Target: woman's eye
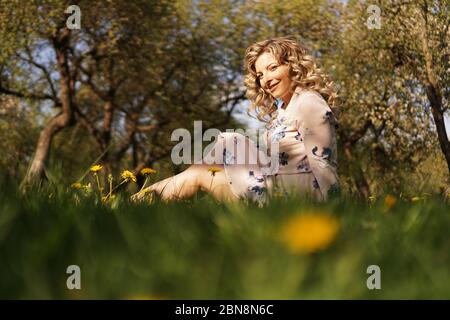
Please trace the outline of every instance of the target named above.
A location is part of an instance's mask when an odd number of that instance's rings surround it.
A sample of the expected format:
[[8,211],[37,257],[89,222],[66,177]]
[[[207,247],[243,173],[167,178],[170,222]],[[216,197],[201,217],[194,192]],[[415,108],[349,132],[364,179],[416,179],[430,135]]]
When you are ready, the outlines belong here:
[[276,70],[277,66],[273,66],[269,69],[272,71]]

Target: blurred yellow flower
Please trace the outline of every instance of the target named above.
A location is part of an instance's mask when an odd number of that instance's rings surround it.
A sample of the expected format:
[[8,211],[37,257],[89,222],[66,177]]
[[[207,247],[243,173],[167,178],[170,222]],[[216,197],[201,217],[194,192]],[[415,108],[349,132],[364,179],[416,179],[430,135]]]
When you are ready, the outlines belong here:
[[133,180],[131,181],[135,182],[137,181],[137,180],[136,176],[130,171],[128,170],[124,170],[121,175],[122,179],[126,180],[127,181]]
[[282,225],[279,235],[279,239],[291,252],[295,254],[312,253],[323,249],[329,246],[336,238],[339,228],[339,223],[336,218],[328,214],[319,212],[317,213],[308,213],[302,214],[298,214],[294,216]]
[[215,176],[215,173],[223,171],[221,170],[223,169],[216,167],[211,167],[207,170],[210,172],[211,172],[212,176]]
[[273,193],[273,197],[280,198],[286,195],[282,193],[283,192],[278,191]]
[[93,165],[95,166],[91,166],[90,171],[96,173],[102,169],[104,167],[101,165]]
[[141,175],[144,175],[155,174],[157,171],[151,168],[144,168],[140,171]]
[[74,182],[71,186],[71,188],[78,190],[82,188],[83,187],[81,183],[77,182],[75,184]]
[[92,189],[92,184],[90,183],[87,184],[82,186],[84,190],[89,191]]
[[389,194],[385,197],[384,202],[384,204],[386,209],[390,209],[396,202],[397,201],[396,197]]
[[423,198],[418,196],[415,196],[411,198],[412,203],[413,202],[417,202],[421,200],[423,200]]

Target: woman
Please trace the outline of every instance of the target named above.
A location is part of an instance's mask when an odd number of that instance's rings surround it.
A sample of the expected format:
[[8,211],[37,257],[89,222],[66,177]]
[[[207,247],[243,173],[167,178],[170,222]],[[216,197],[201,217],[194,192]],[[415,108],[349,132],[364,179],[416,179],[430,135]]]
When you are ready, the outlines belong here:
[[[298,194],[309,194],[319,200],[326,200],[330,193],[339,191],[339,181],[337,173],[337,162],[335,128],[338,124],[330,107],[334,105],[336,95],[331,83],[317,66],[313,57],[307,54],[305,49],[292,37],[281,37],[258,42],[247,48],[244,62],[246,74],[245,83],[247,90],[246,96],[253,102],[249,111],[255,111],[259,120],[267,122],[264,138],[264,144],[269,150],[271,161],[261,150],[260,146],[244,136],[236,133],[221,133],[214,146],[203,160],[203,164],[192,165],[184,172],[156,183],[133,196],[134,200],[142,199],[150,192],[155,192],[161,199],[168,200],[189,198],[200,189],[210,193],[216,198],[225,201],[243,199],[248,199],[263,203],[273,194],[286,194],[292,192]],[[277,108],[276,100],[282,100],[282,105]],[[247,161],[237,161],[238,157]],[[213,167],[221,169],[217,173]]]

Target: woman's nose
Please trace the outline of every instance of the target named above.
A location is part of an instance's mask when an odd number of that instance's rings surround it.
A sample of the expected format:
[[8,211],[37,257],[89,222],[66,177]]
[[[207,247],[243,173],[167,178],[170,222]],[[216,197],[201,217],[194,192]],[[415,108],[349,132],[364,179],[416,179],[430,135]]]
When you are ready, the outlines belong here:
[[270,83],[270,79],[265,79],[263,83],[261,83],[262,87],[265,89],[267,89],[267,85]]
[[266,83],[271,79],[269,79],[265,76],[261,76],[262,80],[260,80],[260,83],[263,88],[267,87],[266,86]]

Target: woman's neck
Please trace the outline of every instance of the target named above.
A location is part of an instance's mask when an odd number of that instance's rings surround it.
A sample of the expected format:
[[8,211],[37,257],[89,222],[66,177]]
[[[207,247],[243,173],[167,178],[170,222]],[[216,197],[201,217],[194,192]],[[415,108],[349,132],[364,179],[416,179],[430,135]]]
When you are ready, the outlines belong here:
[[283,104],[282,107],[285,108],[286,108],[290,101],[293,95],[293,93],[289,93],[284,97],[282,97]]

